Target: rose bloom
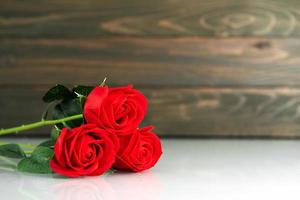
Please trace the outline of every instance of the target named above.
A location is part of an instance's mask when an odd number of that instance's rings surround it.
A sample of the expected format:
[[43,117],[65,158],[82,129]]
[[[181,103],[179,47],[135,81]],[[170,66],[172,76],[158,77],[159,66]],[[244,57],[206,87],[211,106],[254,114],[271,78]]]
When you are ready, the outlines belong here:
[[119,148],[119,143],[118,139],[115,134],[99,128],[91,124],[87,124],[70,130],[66,128],[62,129],[59,137],[54,147],[54,156],[50,163],[52,170],[57,173],[70,177],[85,176],[85,175],[90,176],[100,175],[109,169],[110,169],[115,160],[116,154]]
[[85,120],[89,123],[95,124],[99,127],[106,129],[110,129],[115,131],[118,136],[130,134],[140,124],[144,117],[147,111],[147,100],[145,96],[137,90],[131,85],[125,87],[109,88],[105,85],[104,87],[100,86],[95,87],[92,91],[87,97],[84,107],[84,114]]
[[162,148],[159,137],[154,133],[152,132],[153,126],[149,126],[144,128],[138,129],[133,132],[133,134],[121,137],[120,137],[120,149],[117,155],[116,161],[113,166],[115,169],[131,171],[137,172],[142,171],[148,169],[152,167],[156,164],[160,157],[162,153]]

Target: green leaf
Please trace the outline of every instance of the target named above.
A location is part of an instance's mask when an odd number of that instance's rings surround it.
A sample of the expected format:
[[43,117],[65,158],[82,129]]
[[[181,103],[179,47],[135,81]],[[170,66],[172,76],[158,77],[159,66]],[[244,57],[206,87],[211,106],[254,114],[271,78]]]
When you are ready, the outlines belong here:
[[43,163],[37,162],[31,158],[23,158],[18,164],[17,168],[19,171],[33,173],[52,173],[49,162],[41,162]]
[[38,161],[42,161],[49,160],[53,157],[54,153],[53,150],[47,147],[41,146],[37,146],[39,147],[36,147],[31,155],[31,157]]
[[47,93],[44,95],[43,100],[44,102],[49,103],[56,100],[61,100],[68,99],[76,97],[75,96],[68,88],[62,85],[58,84],[57,85],[49,89]]
[[17,169],[20,171],[34,173],[51,173],[52,171],[49,163],[54,154],[52,149],[42,146],[37,146],[29,158],[23,158],[18,164]]
[[60,134],[61,130],[57,129],[59,128],[53,127],[50,134],[50,137],[53,142],[57,142],[56,141],[58,138]]
[[[75,115],[80,114],[82,114],[82,104],[79,97],[75,99],[65,100],[60,103],[56,105],[53,111],[53,119],[59,119]],[[63,124],[57,124],[57,127],[61,129],[64,127],[73,128],[73,127],[77,127],[83,124],[83,119],[76,119],[78,120],[74,120],[66,122]]]
[[85,96],[85,97],[89,95],[89,93],[95,88],[92,86],[87,86],[79,85],[75,87],[72,89],[73,92],[80,95]]
[[18,144],[5,144],[0,146],[0,156],[2,156],[12,158],[22,158],[26,157],[25,153],[24,152]]

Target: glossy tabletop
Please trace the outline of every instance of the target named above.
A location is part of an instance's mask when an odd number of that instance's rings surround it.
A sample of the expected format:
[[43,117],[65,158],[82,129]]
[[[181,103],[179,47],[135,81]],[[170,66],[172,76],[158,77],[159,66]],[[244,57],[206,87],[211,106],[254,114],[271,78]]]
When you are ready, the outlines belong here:
[[[58,199],[65,200],[84,199],[91,200],[95,199],[112,200],[120,199],[125,200],[154,200],[158,199],[167,200],[184,199],[207,200],[214,199],[218,200],[263,199],[300,199],[300,141],[260,140],[209,140],[187,139],[164,139],[163,143],[164,153],[162,159],[153,169],[140,173],[124,173],[118,172],[96,177],[75,178],[71,179],[53,175],[42,175],[13,172],[13,162],[0,158],[0,200],[26,200],[32,199],[53,200]],[[24,142],[38,143],[38,140],[31,139]]]

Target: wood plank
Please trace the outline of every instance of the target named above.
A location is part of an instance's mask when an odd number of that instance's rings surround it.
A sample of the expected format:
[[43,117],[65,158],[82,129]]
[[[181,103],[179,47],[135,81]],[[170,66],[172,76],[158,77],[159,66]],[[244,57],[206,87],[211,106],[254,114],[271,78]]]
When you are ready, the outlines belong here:
[[[251,87],[243,88],[221,87],[172,88],[166,87],[162,88],[140,88],[150,100],[149,112],[143,125],[154,124],[158,133],[163,136],[192,136],[215,137],[228,137],[232,136],[245,137],[268,137],[291,138],[300,137],[300,88],[275,87],[273,88],[255,88]],[[0,114],[0,127],[7,127],[22,123],[31,122],[39,119],[44,106],[40,99],[42,95],[47,88],[46,86],[23,86],[2,86],[0,90],[1,95],[0,102],[1,111]],[[46,129],[41,130],[35,130],[31,133],[40,133],[47,134]]]
[[140,85],[193,86],[298,86],[300,74],[299,65],[300,39],[240,38],[232,38],[220,39],[201,37],[177,37],[173,38],[157,37],[138,38],[134,37],[111,37],[107,38],[79,39],[0,39],[0,84],[48,84],[52,85],[56,83],[78,84],[82,83],[89,84],[99,83],[106,75],[110,84],[117,85],[132,83]]
[[42,1],[28,0],[24,1],[16,0],[2,0],[0,4],[0,37],[79,37],[107,35],[202,35],[208,36],[213,35],[225,37],[230,36],[299,36],[300,30],[299,24],[300,16],[300,2],[297,0],[253,0],[249,1],[239,0],[212,0],[208,1],[202,0],[154,0],[150,1],[128,0],[112,0],[108,1],[88,0],[84,1],[80,0],[62,0]]

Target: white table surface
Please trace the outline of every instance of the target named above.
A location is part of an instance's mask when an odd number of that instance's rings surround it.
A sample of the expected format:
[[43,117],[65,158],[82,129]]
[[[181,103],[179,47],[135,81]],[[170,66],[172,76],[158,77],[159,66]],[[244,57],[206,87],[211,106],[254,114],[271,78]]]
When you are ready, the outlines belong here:
[[[164,154],[159,163],[151,170],[140,173],[120,173],[108,174],[101,176],[70,179],[47,175],[26,174],[9,171],[9,164],[0,158],[0,200],[23,200],[32,199],[53,200],[57,199],[66,200],[92,200],[96,199],[113,200],[117,199],[128,200],[184,199],[207,200],[214,199],[218,200],[265,199],[289,199],[300,199],[300,141],[250,140],[204,140],[171,139],[163,141]],[[29,141],[36,142],[36,140]]]

